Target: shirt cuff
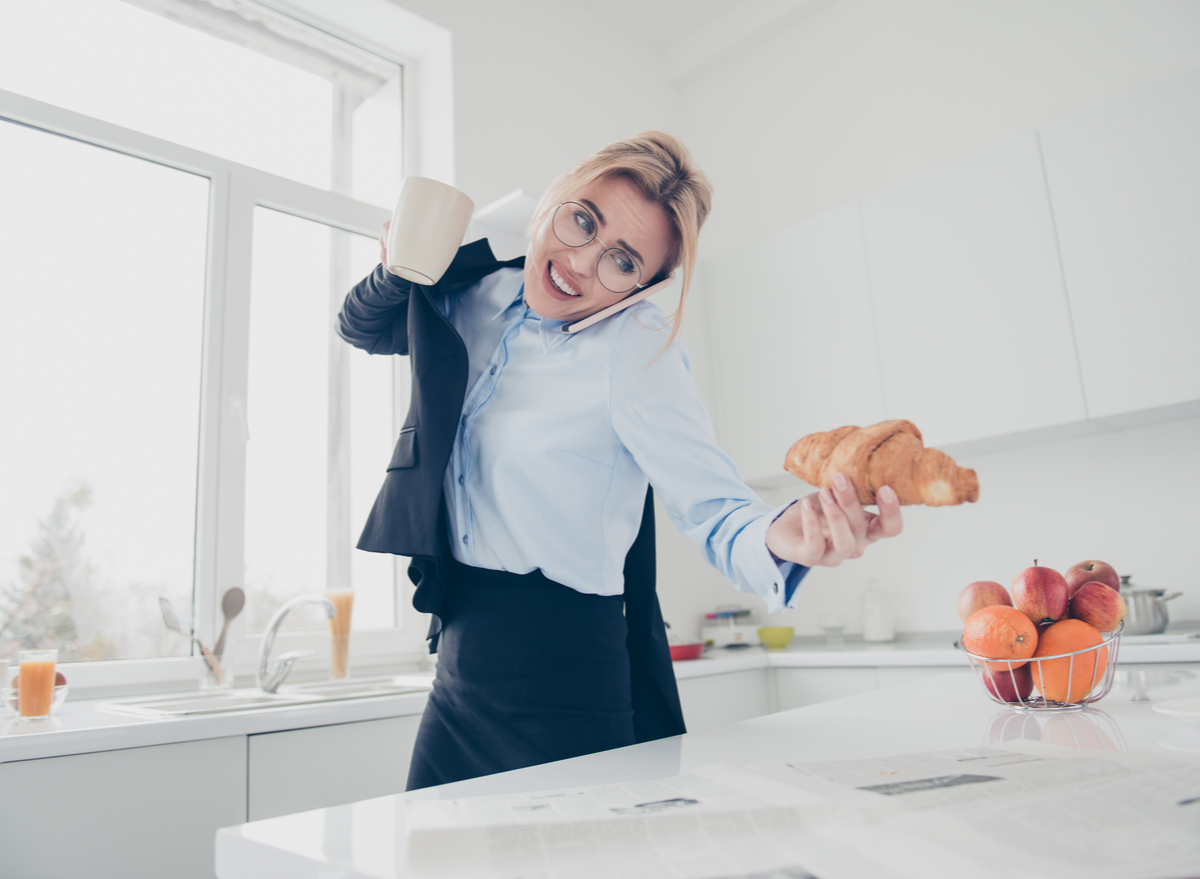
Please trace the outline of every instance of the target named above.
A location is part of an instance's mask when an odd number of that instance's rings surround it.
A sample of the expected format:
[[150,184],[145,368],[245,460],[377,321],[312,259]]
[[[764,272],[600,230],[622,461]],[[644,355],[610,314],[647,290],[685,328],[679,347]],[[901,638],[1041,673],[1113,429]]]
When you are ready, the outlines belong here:
[[789,501],[761,518],[757,524],[761,529],[761,540],[750,563],[752,568],[750,575],[756,591],[766,602],[768,612],[773,613],[791,607],[800,583],[811,568],[796,563],[778,559],[766,546],[766,532],[770,525],[789,507],[797,501]]

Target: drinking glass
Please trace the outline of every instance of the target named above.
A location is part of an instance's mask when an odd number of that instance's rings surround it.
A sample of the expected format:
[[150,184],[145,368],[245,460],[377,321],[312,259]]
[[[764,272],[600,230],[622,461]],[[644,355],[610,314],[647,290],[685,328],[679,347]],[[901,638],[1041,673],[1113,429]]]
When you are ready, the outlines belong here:
[[49,716],[53,702],[57,655],[57,649],[19,650],[19,714],[23,721],[39,720]]

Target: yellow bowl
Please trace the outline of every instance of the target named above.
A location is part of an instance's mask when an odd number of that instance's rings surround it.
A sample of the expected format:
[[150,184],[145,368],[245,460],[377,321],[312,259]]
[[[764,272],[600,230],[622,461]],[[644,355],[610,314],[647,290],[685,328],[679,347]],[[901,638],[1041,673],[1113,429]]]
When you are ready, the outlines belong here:
[[776,627],[761,627],[757,628],[757,634],[762,643],[770,650],[782,650],[786,648],[794,636],[794,627],[774,626]]

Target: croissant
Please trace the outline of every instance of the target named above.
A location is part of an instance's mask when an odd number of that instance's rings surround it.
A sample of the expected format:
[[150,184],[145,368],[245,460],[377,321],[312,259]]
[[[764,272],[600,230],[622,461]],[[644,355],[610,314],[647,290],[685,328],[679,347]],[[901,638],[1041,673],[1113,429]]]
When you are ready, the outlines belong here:
[[901,504],[952,505],[977,501],[979,492],[978,480],[974,470],[958,467],[953,459],[939,450],[925,448],[920,430],[908,420],[890,420],[865,428],[845,426],[827,432],[810,434],[796,442],[787,453],[783,468],[815,487],[827,487],[836,473],[842,472],[852,481],[862,505],[876,503],[875,490],[887,484],[897,493]]

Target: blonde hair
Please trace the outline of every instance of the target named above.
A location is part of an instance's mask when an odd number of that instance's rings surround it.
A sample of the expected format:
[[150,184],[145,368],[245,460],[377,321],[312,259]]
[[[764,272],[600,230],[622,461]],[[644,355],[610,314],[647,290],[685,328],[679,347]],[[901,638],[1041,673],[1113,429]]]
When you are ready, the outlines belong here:
[[659,131],[647,131],[632,137],[612,143],[576,163],[552,183],[541,197],[528,228],[528,235],[532,239],[551,212],[571,194],[602,178],[620,177],[633,183],[647,201],[662,208],[672,227],[672,242],[661,271],[650,282],[661,280],[682,265],[678,308],[673,315],[671,332],[667,345],[673,341],[681,326],[686,299],[694,271],[699,231],[710,210],[712,190],[705,176],[694,166],[689,152],[677,138]]

